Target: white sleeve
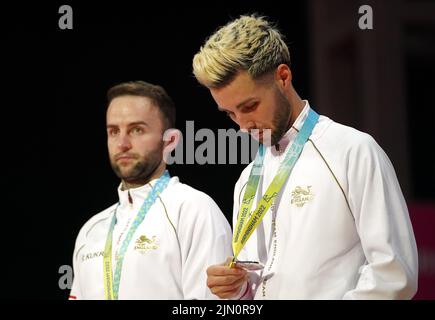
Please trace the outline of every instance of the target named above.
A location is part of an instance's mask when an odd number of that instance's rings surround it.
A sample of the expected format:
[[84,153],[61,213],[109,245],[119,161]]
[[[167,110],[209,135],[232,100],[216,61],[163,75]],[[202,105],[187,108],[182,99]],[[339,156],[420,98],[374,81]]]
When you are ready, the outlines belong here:
[[82,300],[82,296],[80,290],[79,282],[75,277],[73,281],[72,288],[69,295],[68,300]]
[[76,240],[72,259],[73,265],[73,271],[74,275],[72,287],[69,296],[68,300],[79,300],[83,299],[83,296],[81,292],[79,277],[78,259],[79,259],[78,251],[80,251],[84,244],[84,235],[83,228],[82,228],[79,233]]
[[198,193],[195,198],[184,202],[180,214],[180,219],[178,227],[179,238],[182,256],[182,287],[184,299],[218,299],[218,297],[212,294],[207,285],[207,278],[206,271],[209,266],[222,263],[227,257],[231,256],[231,229],[227,220],[215,202],[209,197],[202,193]]
[[366,263],[360,267],[360,273],[357,286],[344,295],[344,299],[411,299],[417,290],[417,279],[418,271],[417,250],[414,236],[406,204],[401,191],[393,166],[384,152],[370,136],[366,135],[364,139],[349,152],[348,159],[349,203],[355,219],[356,228],[359,235],[366,259]]

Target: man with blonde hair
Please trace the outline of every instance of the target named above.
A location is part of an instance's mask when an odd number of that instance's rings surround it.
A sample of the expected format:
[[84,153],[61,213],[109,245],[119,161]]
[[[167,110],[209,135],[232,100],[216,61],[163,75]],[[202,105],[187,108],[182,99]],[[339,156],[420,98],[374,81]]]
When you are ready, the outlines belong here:
[[213,293],[221,298],[245,299],[409,299],[416,293],[418,268],[416,244],[405,201],[390,160],[372,137],[355,129],[337,123],[325,116],[319,116],[311,107],[308,101],[300,98],[293,86],[289,51],[280,32],[263,17],[253,15],[240,17],[217,30],[205,43],[193,59],[193,72],[198,81],[209,89],[220,110],[224,112],[244,130],[249,131],[261,144],[256,158],[242,173],[235,186],[233,220],[233,256],[223,263],[209,267],[207,285]]

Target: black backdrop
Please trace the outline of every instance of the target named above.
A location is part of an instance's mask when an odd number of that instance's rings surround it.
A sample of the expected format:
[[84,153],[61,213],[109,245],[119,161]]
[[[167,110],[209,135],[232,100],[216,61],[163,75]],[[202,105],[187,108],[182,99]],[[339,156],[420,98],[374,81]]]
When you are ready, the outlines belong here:
[[[17,3],[13,5],[1,5],[3,54],[2,117],[4,125],[2,161],[3,165],[2,258],[3,279],[1,296],[8,298],[65,299],[69,293],[58,288],[59,266],[71,264],[75,237],[85,221],[117,200],[116,188],[119,182],[110,167],[107,154],[105,126],[106,90],[118,82],[140,79],[162,85],[174,99],[177,107],[177,126],[183,131],[187,120],[195,120],[195,130],[202,128],[236,128],[225,115],[219,113],[209,93],[196,82],[191,72],[191,59],[203,42],[217,27],[242,14],[257,12],[277,20],[290,45],[293,62],[294,82],[302,96],[308,96],[308,72],[306,11],[303,1],[291,1],[291,9],[283,9],[282,5],[262,1],[177,3],[152,3],[147,1],[91,4],[87,2],[68,1],[46,4]],[[244,165],[174,165],[168,168],[184,182],[205,192],[215,199],[228,218],[232,213],[232,197],[233,187]],[[67,3],[73,8],[73,30],[58,29],[59,6]]]
[[[119,182],[110,167],[107,154],[105,126],[106,92],[109,87],[120,82],[132,80],[143,80],[162,85],[174,99],[177,107],[177,127],[183,131],[186,121],[195,120],[195,129],[237,128],[226,116],[218,111],[209,93],[196,82],[191,72],[192,58],[206,38],[218,27],[241,14],[257,12],[277,21],[290,46],[294,84],[301,97],[310,99],[309,26],[306,1],[253,1],[159,2],[144,1],[111,3],[90,1],[73,1],[42,3],[18,2],[0,5],[2,79],[0,109],[2,124],[2,168],[1,247],[0,298],[66,299],[68,291],[59,289],[59,266],[71,264],[74,242],[80,228],[90,217],[117,201],[116,188]],[[180,177],[181,181],[207,193],[217,202],[227,217],[231,217],[233,186],[245,165],[174,165],[169,168],[172,174]],[[58,29],[59,8],[64,3],[73,7],[73,30]],[[417,165],[411,169],[418,179],[414,184],[429,195],[433,187]],[[419,73],[413,79],[413,87],[429,88],[432,82]],[[426,141],[418,131],[414,136],[417,148]],[[434,115],[429,103],[422,103],[427,115]],[[425,102],[430,102],[430,90],[425,90]],[[422,95],[409,96],[409,101],[414,101]],[[424,154],[424,159],[433,159]]]

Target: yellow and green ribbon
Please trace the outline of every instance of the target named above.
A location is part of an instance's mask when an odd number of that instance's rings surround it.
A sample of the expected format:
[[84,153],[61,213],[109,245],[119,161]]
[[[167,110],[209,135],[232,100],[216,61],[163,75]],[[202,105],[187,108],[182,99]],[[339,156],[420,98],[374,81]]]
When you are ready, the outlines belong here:
[[320,116],[311,108],[301,129],[298,133],[294,141],[288,150],[285,158],[279,168],[277,173],[259,202],[256,208],[249,217],[247,221],[246,220],[250,212],[255,195],[257,191],[259,180],[262,173],[264,154],[264,144],[260,146],[252,167],[242,202],[239,210],[236,227],[233,237],[232,243],[234,256],[230,266],[234,266],[237,257],[248,240],[260,223],[281,189],[283,185],[288,178],[315,126]]

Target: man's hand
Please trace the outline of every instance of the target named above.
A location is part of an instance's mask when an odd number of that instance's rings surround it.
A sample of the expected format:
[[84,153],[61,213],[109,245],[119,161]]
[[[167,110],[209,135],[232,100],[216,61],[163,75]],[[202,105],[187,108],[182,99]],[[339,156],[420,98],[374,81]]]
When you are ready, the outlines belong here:
[[207,270],[207,285],[210,289],[212,293],[222,299],[228,299],[237,296],[240,292],[241,288],[245,282],[247,282],[248,275],[246,270],[236,267],[231,268],[229,265],[233,258],[229,257],[224,263],[217,265],[210,266]]

